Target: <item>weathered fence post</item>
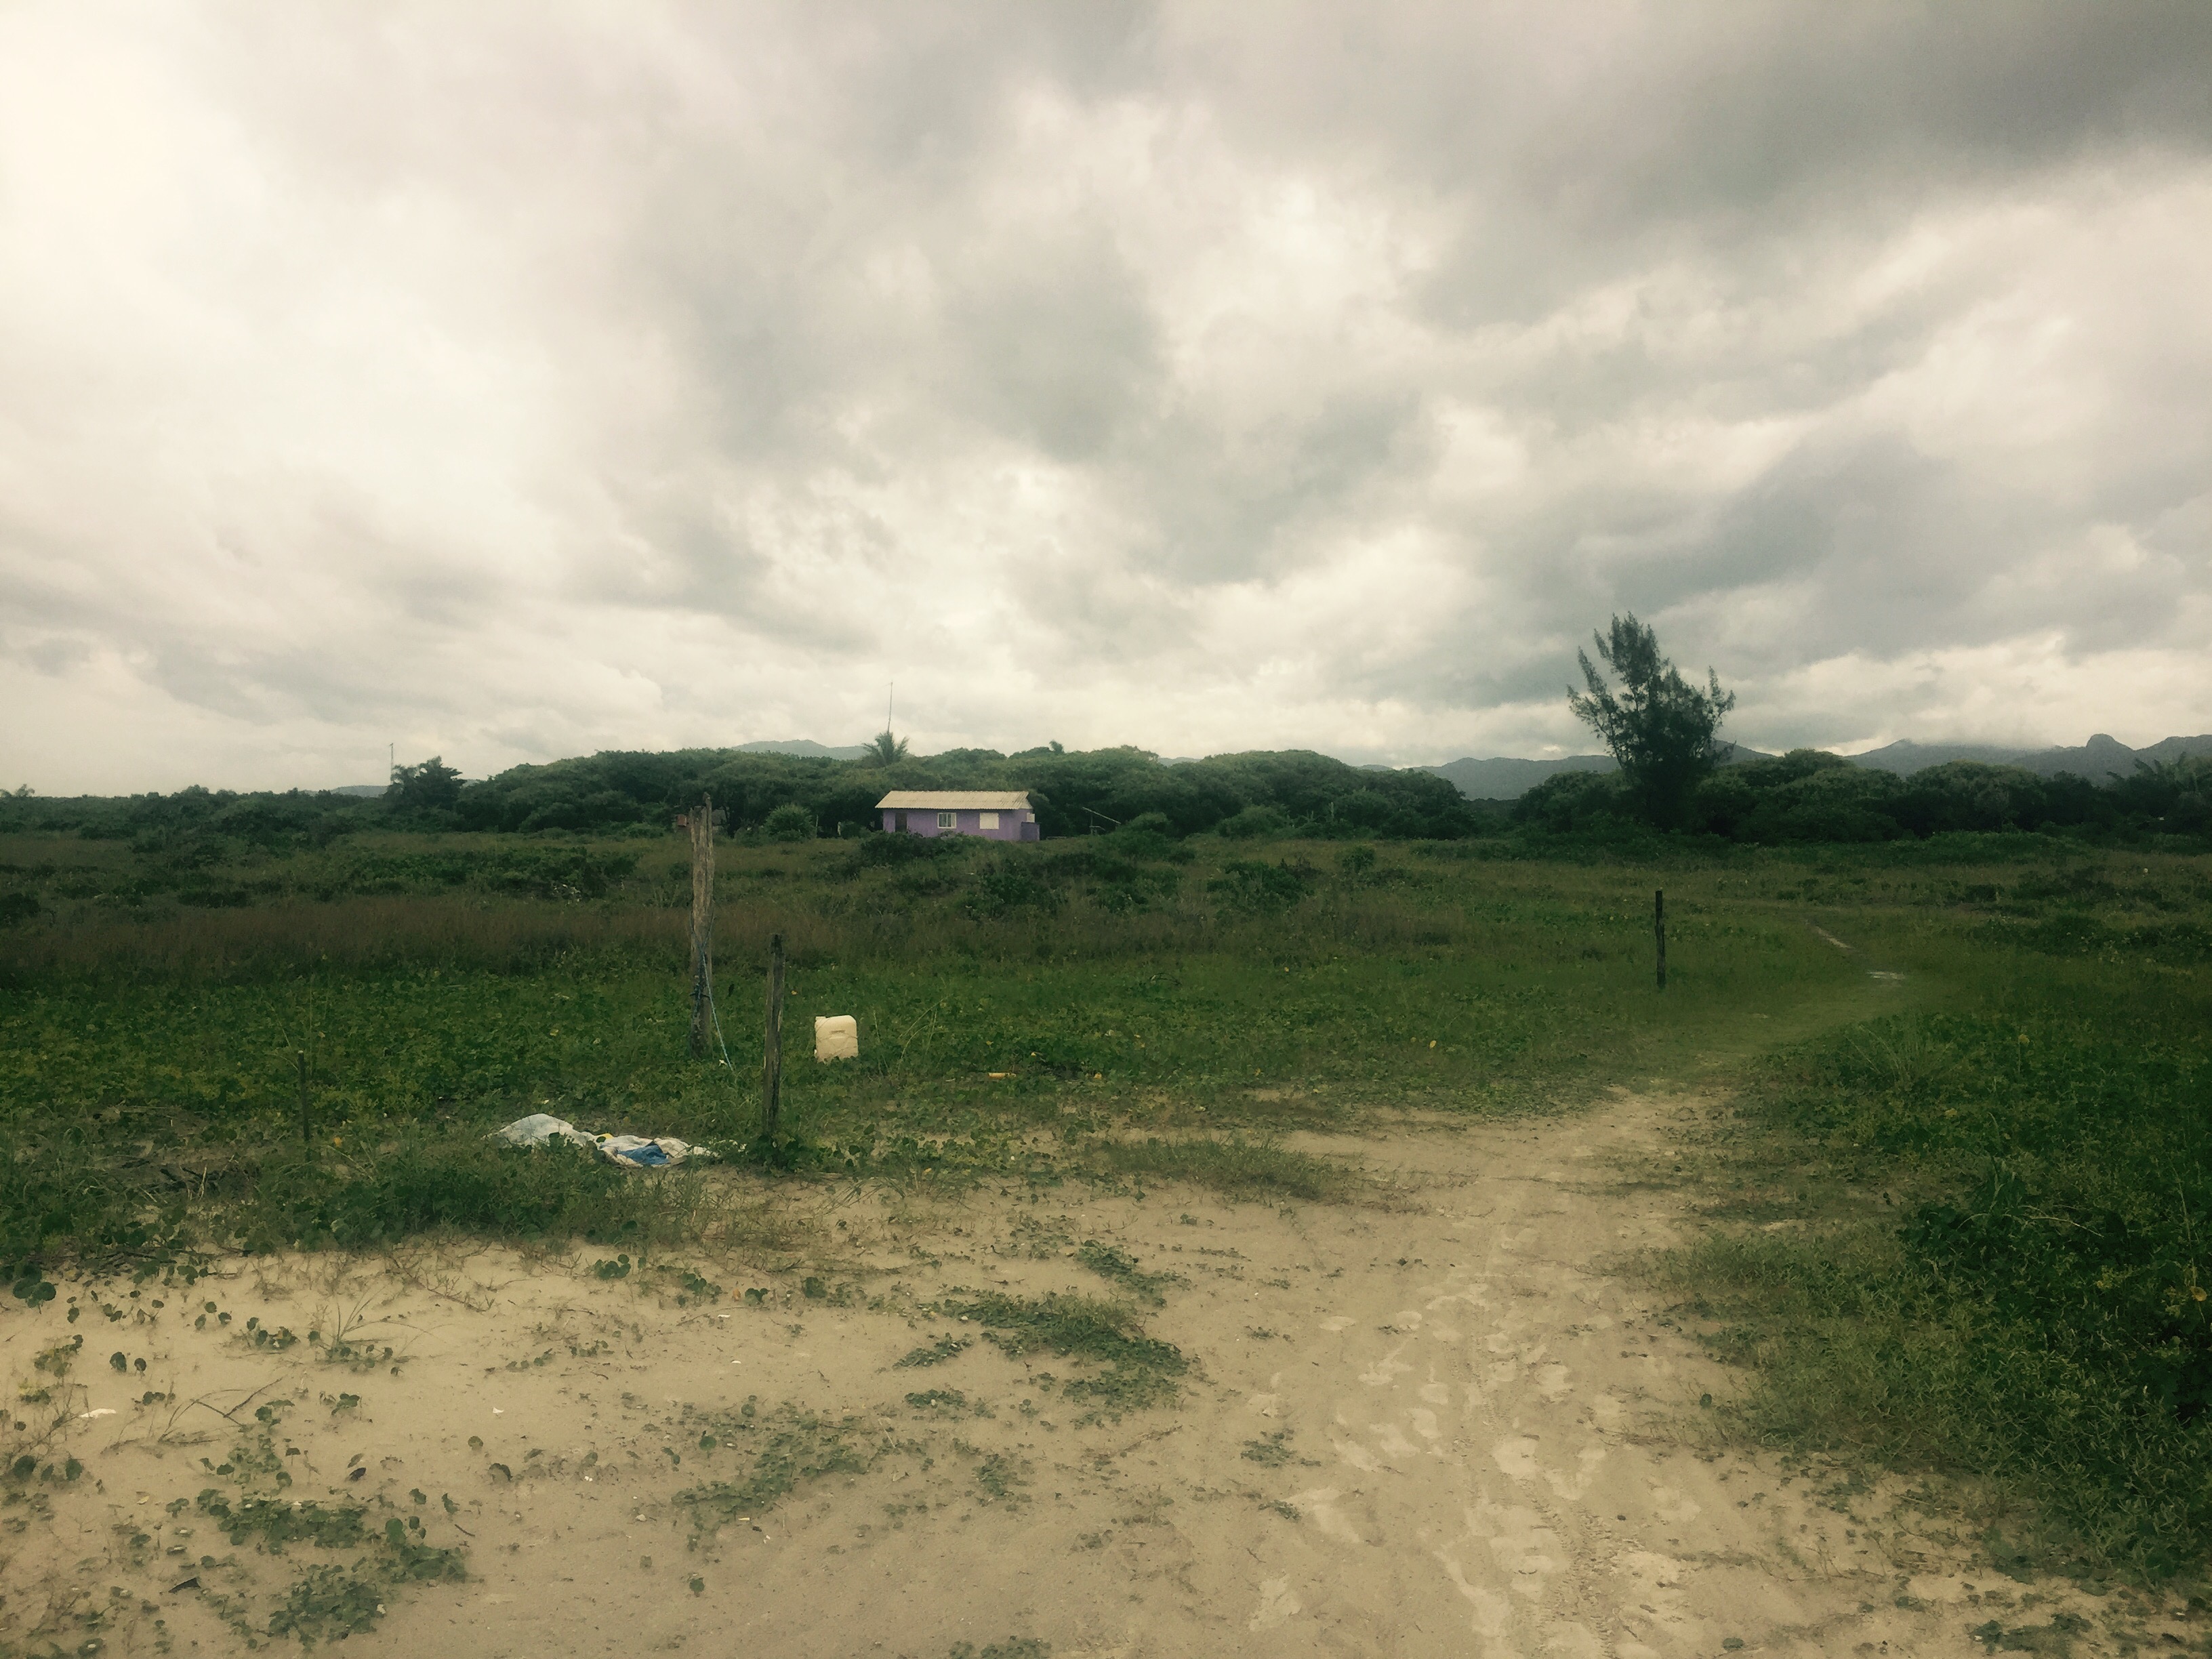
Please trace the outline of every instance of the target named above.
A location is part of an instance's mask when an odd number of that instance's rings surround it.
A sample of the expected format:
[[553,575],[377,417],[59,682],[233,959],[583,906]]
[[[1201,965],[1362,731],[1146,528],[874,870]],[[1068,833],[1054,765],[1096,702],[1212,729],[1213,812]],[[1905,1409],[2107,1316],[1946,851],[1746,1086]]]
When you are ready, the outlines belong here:
[[1662,992],[1667,987],[1667,942],[1663,889],[1655,890],[1654,925],[1655,928],[1656,988]]
[[684,819],[691,840],[692,908],[690,935],[692,1003],[690,1043],[693,1058],[706,1057],[710,1052],[712,946],[714,891],[714,815],[710,795],[703,795],[700,807]]
[[312,1144],[312,1127],[308,1088],[307,1058],[304,1050],[295,1051],[297,1067],[299,1125],[303,1147]]
[[781,937],[779,933],[772,936],[767,987],[763,1068],[763,1131],[764,1139],[772,1144],[778,1130],[781,1075],[781,1036],[784,991],[784,957]]

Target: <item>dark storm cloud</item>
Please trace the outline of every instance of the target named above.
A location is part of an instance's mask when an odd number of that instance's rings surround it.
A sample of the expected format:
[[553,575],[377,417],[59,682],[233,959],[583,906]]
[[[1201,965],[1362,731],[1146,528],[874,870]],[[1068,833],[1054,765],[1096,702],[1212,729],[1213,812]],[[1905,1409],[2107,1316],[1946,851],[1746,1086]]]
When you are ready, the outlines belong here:
[[1141,276],[1124,262],[1104,226],[1091,226],[1054,243],[1005,250],[984,280],[952,295],[947,307],[948,402],[997,436],[1037,448],[1059,463],[1079,464],[1097,459],[1133,422],[1144,421],[1162,395],[1156,328]]
[[2212,49],[2212,16],[2191,5],[1834,6],[1807,3],[1755,7],[1596,4],[1576,7],[1304,9],[1296,23],[1252,32],[1227,12],[1171,30],[1182,47],[1164,65],[1170,84],[1206,100],[1267,149],[1345,160],[1391,189],[1411,186],[1464,203],[1471,228],[1518,210],[1553,231],[1547,242],[1582,245],[1627,233],[1674,239],[1724,226],[1755,238],[1771,214],[1815,218],[1893,205],[1967,180],[1987,185],[2076,159],[2087,150],[2167,146],[2198,151],[2212,138],[2212,100],[2201,70]]
[[[386,738],[481,769],[589,746],[864,733],[891,677],[921,744],[1139,741],[1173,753],[1287,742],[1398,760],[1579,744],[1560,704],[1577,646],[1616,609],[1654,617],[1679,658],[1739,683],[1747,741],[2129,735],[2211,726],[2212,478],[2212,12],[2200,6],[1740,6],[809,9],[684,6],[135,14],[52,4],[0,16],[0,675],[28,719],[6,759],[46,786],[276,779],[268,765],[370,776]],[[90,733],[130,731],[110,764]]]

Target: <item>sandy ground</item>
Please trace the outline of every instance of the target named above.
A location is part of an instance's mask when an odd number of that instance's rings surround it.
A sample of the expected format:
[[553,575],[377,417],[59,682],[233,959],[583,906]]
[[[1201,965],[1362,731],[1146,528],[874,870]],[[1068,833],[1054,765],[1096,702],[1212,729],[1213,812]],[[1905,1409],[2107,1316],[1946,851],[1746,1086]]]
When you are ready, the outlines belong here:
[[[1698,1396],[1731,1383],[1613,1261],[1679,1237],[1685,1199],[1654,1174],[1692,1107],[1630,1099],[1565,1119],[1307,1144],[1364,1160],[1400,1194],[1390,1205],[1279,1210],[1173,1189],[1087,1201],[1077,1192],[805,1197],[807,1251],[683,1260],[726,1292],[700,1299],[667,1272],[603,1281],[588,1270],[606,1251],[533,1261],[501,1249],[346,1262],[326,1257],[243,1264],[187,1291],[121,1286],[0,1318],[0,1358],[21,1389],[53,1383],[33,1356],[82,1332],[85,1347],[44,1410],[67,1421],[38,1455],[81,1461],[76,1480],[39,1475],[0,1514],[0,1632],[21,1640],[42,1623],[64,1651],[233,1653],[244,1645],[217,1599],[258,1620],[314,1554],[234,1547],[191,1504],[272,1407],[268,1440],[296,1499],[362,1502],[465,1553],[466,1583],[399,1585],[348,1655],[568,1656],[686,1650],[766,1656],[1454,1655],[1961,1654],[1984,1651],[1972,1626],[2046,1625],[2055,1609],[2080,1608],[2082,1652],[2105,1649],[2095,1601],[2039,1598],[1930,1541],[1935,1523],[1824,1500],[1772,1465],[1698,1446]],[[899,1368],[901,1357],[963,1328],[927,1307],[951,1289],[1101,1292],[1072,1250],[1091,1239],[1179,1277],[1146,1323],[1193,1360],[1179,1402],[1088,1425],[1060,1389],[1081,1366],[974,1343],[940,1365]],[[801,1480],[781,1501],[702,1534],[680,1492],[742,1469],[728,1427],[749,1400],[760,1420],[840,1422],[866,1468]],[[356,1357],[257,1342],[256,1330],[346,1332]]]

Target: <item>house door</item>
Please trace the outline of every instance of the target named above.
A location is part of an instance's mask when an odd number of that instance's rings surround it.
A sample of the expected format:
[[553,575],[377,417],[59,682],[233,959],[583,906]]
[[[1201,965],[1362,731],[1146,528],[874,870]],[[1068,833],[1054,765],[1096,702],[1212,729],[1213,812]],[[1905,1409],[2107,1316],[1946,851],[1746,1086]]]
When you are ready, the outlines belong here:
[[905,832],[908,829],[907,814],[903,811],[897,811],[895,815],[895,830],[898,832]]

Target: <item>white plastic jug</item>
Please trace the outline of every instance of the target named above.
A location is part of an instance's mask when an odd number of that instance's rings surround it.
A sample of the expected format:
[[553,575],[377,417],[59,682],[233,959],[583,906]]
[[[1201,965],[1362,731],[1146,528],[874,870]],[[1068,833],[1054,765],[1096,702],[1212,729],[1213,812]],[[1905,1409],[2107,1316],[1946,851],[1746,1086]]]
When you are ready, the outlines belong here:
[[856,1019],[852,1015],[817,1017],[815,1020],[815,1056],[819,1062],[842,1058],[859,1058],[859,1049]]

